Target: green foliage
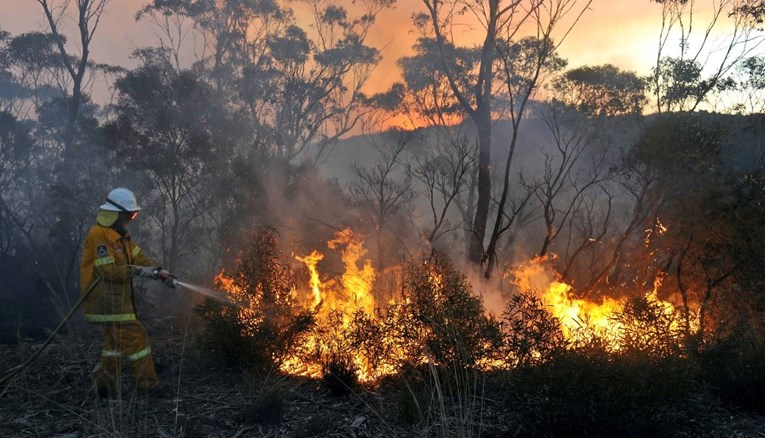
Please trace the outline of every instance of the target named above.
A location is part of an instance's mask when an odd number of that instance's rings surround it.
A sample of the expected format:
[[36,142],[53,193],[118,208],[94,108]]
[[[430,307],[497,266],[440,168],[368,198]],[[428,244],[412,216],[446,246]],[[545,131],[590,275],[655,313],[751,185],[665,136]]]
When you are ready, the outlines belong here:
[[686,188],[685,184],[678,187],[678,177],[693,181],[696,185],[700,179],[707,178],[720,168],[721,160],[720,151],[721,141],[727,131],[721,124],[703,116],[691,113],[679,113],[665,116],[658,116],[647,128],[643,136],[634,146],[628,159],[634,159],[644,164],[666,185],[666,189],[675,189]]
[[601,66],[585,66],[569,70],[559,77],[553,83],[553,88],[556,93],[555,99],[588,115],[601,116],[612,116],[628,114],[641,114],[644,107],[647,103],[645,82],[633,72],[622,71],[611,64],[606,64]]
[[528,36],[516,41],[498,41],[498,54],[503,65],[499,76],[504,82],[513,95],[509,97],[523,100],[526,96],[531,96],[535,87],[539,85],[538,75],[546,75],[558,72],[567,66],[567,60],[561,57],[555,50],[555,42],[550,39],[542,39],[535,37]]
[[136,54],[143,64],[117,81],[118,97],[116,120],[106,126],[107,137],[117,148],[117,155],[133,168],[147,170],[156,182],[168,184],[173,175],[182,175],[188,178],[199,178],[203,171],[216,161],[222,143],[225,124],[211,124],[212,121],[220,122],[213,114],[223,110],[218,108],[209,88],[197,75],[190,71],[178,71],[171,65],[167,52],[157,49],[141,49]]
[[253,345],[247,337],[243,335],[246,326],[238,317],[237,309],[233,306],[227,306],[211,299],[206,299],[193,310],[201,318],[205,325],[197,340],[197,346],[202,358],[228,366],[245,366],[251,363],[263,362],[261,358],[249,358],[250,354],[258,354],[257,345]]
[[671,111],[684,109],[688,102],[702,99],[706,91],[701,74],[702,68],[701,64],[696,61],[669,57],[663,57],[653,71],[653,81],[649,82],[652,86],[652,91],[661,99],[658,103],[662,110]]
[[28,165],[30,155],[35,151],[35,144],[28,127],[16,119],[13,115],[0,110],[0,189],[7,191],[11,183],[21,177]]
[[[443,48],[439,48],[437,41],[433,39],[421,37],[413,47],[415,55],[410,57],[404,57],[399,62],[403,70],[404,80],[413,91],[421,91],[427,89],[443,79],[444,71],[443,64],[446,63],[447,68],[454,72],[455,78],[461,83],[470,81],[473,77],[473,71],[480,61],[480,53],[477,49],[460,47],[449,44],[445,44]],[[440,55],[443,50],[444,56]]]
[[731,15],[735,15],[737,19],[742,19],[758,30],[762,31],[764,29],[762,25],[765,18],[765,3],[761,0],[746,0],[736,4]]
[[216,91],[225,96],[229,105],[246,127],[246,143],[264,155],[292,160],[309,145],[318,145],[319,149],[327,147],[353,128],[360,119],[350,115],[365,111],[362,89],[372,69],[381,59],[379,50],[366,44],[366,37],[377,13],[393,4],[393,0],[366,0],[351,11],[330,2],[318,2],[308,9],[312,15],[313,29],[309,32],[300,25],[290,1],[274,0],[243,1],[237,0],[155,0],[138,12],[137,18],[148,16],[160,23],[169,16],[188,18],[213,49],[209,57],[194,66],[202,75],[216,85]]
[[7,49],[7,55],[10,64],[26,69],[37,74],[41,74],[43,69],[50,68],[62,67],[61,58],[56,47],[56,39],[53,34],[37,32],[31,32],[18,35],[10,39]]
[[269,43],[269,48],[275,61],[280,62],[285,64],[290,62],[301,63],[305,62],[310,50],[309,42],[306,33],[299,27],[293,25],[286,29],[284,36],[280,35],[274,36]]

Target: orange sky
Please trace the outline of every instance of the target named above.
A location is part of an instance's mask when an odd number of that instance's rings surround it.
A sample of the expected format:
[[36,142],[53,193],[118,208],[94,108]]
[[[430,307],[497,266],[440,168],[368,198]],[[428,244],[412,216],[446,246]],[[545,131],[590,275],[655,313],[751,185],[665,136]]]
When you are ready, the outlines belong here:
[[[611,63],[643,74],[648,72],[657,46],[660,6],[649,0],[595,0],[589,10],[561,48],[562,55],[568,59],[570,67]],[[103,19],[93,44],[93,60],[132,67],[129,55],[134,48],[153,44],[154,38],[147,24],[134,22],[135,12],[148,0],[110,0],[106,15]],[[383,12],[370,36],[369,44],[382,49],[383,61],[374,74],[368,91],[378,91],[386,88],[399,77],[396,59],[407,54],[416,37],[410,26],[410,18],[413,12],[420,10],[420,0],[399,0],[396,9]],[[33,0],[0,0],[0,27],[15,34],[44,27],[40,6]],[[469,35],[465,35],[465,41],[472,41]]]

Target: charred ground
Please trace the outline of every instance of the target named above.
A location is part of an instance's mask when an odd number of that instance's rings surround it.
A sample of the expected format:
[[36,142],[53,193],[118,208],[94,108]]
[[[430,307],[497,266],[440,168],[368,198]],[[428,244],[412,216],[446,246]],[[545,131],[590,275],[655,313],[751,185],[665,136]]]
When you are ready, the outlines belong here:
[[[157,400],[138,395],[125,381],[121,400],[98,400],[92,390],[91,371],[99,352],[100,334],[88,330],[65,336],[6,390],[0,402],[0,434],[11,437],[32,436],[82,437],[113,436],[243,437],[248,436],[322,437],[443,436],[570,436],[570,432],[582,436],[757,436],[765,434],[765,421],[761,415],[742,409],[740,404],[722,401],[717,390],[702,391],[688,374],[698,370],[689,363],[660,363],[627,358],[615,361],[582,354],[562,356],[548,366],[523,369],[512,375],[489,373],[476,375],[476,417],[467,425],[457,416],[440,416],[430,370],[411,370],[407,375],[369,386],[355,386],[350,393],[335,397],[321,380],[275,375],[261,380],[240,369],[210,364],[185,336],[182,330],[167,330],[167,321],[148,323],[153,337],[152,345],[160,377],[171,385],[176,395]],[[23,341],[20,346],[1,346],[0,367],[13,367],[36,347],[34,342]],[[743,369],[729,379],[752,379],[752,369]],[[454,394],[443,400],[450,409],[461,403]],[[738,391],[746,391],[748,384],[740,380]],[[733,398],[747,398],[741,392]]]

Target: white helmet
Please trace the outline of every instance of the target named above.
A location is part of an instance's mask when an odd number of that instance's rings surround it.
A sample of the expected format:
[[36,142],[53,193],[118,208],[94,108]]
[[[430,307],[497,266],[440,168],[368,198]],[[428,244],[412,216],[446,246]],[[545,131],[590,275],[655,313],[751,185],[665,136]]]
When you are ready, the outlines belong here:
[[134,193],[128,189],[122,188],[116,188],[110,192],[106,199],[106,203],[100,206],[100,209],[110,211],[122,211],[127,213],[140,211],[141,207],[137,203]]

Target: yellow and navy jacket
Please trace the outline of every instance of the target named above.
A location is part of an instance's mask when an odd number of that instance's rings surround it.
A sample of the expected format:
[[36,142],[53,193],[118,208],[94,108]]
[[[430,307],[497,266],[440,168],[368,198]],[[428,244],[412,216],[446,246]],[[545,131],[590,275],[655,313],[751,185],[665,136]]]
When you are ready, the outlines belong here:
[[156,262],[142,253],[141,248],[134,243],[128,233],[123,236],[114,229],[97,223],[91,227],[85,241],[82,258],[80,281],[81,294],[85,294],[91,287],[93,289],[83,303],[83,310],[86,321],[94,323],[110,323],[132,321],[136,320],[132,280],[132,270],[129,265],[146,266],[157,266]]

